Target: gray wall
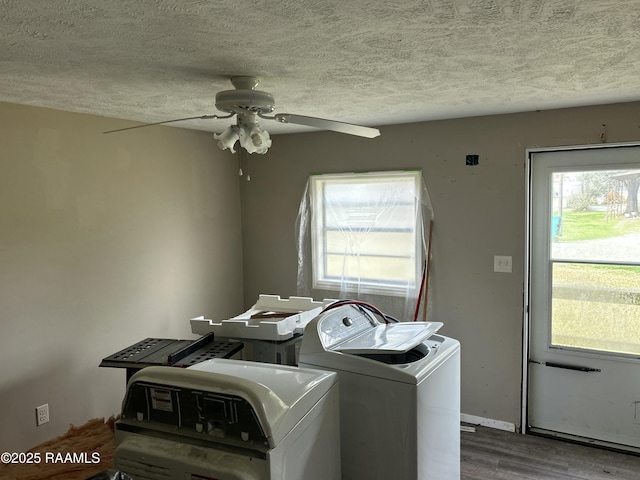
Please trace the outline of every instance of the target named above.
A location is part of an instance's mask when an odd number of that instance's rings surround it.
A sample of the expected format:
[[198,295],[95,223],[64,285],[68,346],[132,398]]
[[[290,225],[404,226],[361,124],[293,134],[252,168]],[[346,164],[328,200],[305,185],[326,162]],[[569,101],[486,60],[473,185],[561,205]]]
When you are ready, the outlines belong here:
[[[98,368],[101,358],[147,337],[192,338],[188,319],[198,315],[227,317],[238,313],[243,308],[240,208],[237,162],[217,149],[209,134],[168,127],[155,127],[105,136],[102,131],[123,126],[126,122],[85,115],[0,103],[0,326],[0,451],[21,451],[65,432],[70,424],[81,425],[89,419],[119,413],[125,385],[125,370]],[[35,407],[43,403],[50,405],[51,423],[35,427]]]
[[[382,137],[370,140],[328,132],[275,136],[271,150],[263,157],[248,158],[252,181],[241,183],[245,306],[250,306],[261,292],[285,296],[296,295],[296,260],[294,225],[300,200],[309,174],[369,170],[422,169],[435,213],[433,240],[432,280],[433,320],[444,322],[443,334],[459,339],[462,345],[462,413],[520,425],[520,410],[525,229],[525,149],[534,146],[578,145],[598,143],[602,125],[606,123],[609,142],[640,140],[640,103],[623,104],[459,119],[382,127]],[[493,273],[493,255],[513,256],[513,274]],[[465,154],[479,154],[481,163],[475,167],[465,166]]]
[[[191,338],[188,319],[199,314],[219,319],[235,315],[254,303],[259,293],[296,295],[296,261],[294,221],[309,173],[421,168],[435,209],[435,219],[431,292],[435,319],[445,322],[443,333],[459,339],[463,346],[462,412],[519,424],[524,232],[524,153],[526,147],[597,143],[603,122],[607,124],[610,142],[640,140],[640,103],[451,120],[383,127],[380,139],[366,140],[330,132],[275,136],[269,154],[247,158],[251,181],[238,183],[236,158],[217,149],[209,134],[157,126],[114,136],[99,133],[122,125],[123,121],[0,103],[0,308],[0,359],[4,366],[0,379],[0,451],[20,451],[65,432],[69,425],[118,413],[124,390],[124,371],[97,367],[103,357],[146,337]],[[513,255],[513,274],[493,273],[495,255]],[[36,429],[34,408],[42,403],[50,404],[51,423]],[[465,167],[465,154],[480,154],[480,166]]]

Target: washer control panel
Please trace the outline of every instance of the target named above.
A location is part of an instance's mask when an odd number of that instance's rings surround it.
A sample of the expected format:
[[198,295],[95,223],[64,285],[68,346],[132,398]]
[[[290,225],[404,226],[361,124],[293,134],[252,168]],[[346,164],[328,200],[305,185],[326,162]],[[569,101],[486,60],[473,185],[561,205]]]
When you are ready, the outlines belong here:
[[373,317],[373,314],[369,314],[354,305],[347,305],[325,312],[318,322],[318,330],[323,346],[328,349],[341,343],[352,337],[362,334],[376,327],[381,324]]

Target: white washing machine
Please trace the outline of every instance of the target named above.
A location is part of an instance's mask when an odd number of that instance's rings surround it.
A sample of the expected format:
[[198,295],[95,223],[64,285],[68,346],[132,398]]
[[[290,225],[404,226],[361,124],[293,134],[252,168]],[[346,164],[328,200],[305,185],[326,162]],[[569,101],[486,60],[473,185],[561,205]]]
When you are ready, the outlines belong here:
[[327,309],[306,326],[300,350],[299,366],[335,371],[339,376],[342,480],[375,479],[416,480],[460,480],[460,345],[458,341],[435,333],[443,324],[434,322],[381,323],[369,310],[359,305],[344,305]]
[[213,359],[185,369],[170,367],[148,367],[135,374],[129,382],[123,405],[122,417],[116,424],[115,468],[139,480],[308,480],[340,479],[339,406],[337,374],[287,366],[233,360]]

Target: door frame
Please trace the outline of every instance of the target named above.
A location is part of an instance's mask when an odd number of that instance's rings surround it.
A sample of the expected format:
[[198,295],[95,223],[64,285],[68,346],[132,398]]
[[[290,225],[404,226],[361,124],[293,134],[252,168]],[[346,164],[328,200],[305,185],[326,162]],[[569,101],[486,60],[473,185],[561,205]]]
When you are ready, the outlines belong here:
[[531,214],[532,202],[531,180],[532,168],[532,154],[563,151],[588,150],[627,147],[640,147],[640,141],[629,142],[590,144],[571,146],[545,147],[526,148],[525,153],[525,236],[524,261],[523,316],[522,361],[521,406],[521,434],[529,434],[528,415],[529,381],[530,340],[531,326],[530,310],[531,292],[531,238],[531,224],[532,218]]

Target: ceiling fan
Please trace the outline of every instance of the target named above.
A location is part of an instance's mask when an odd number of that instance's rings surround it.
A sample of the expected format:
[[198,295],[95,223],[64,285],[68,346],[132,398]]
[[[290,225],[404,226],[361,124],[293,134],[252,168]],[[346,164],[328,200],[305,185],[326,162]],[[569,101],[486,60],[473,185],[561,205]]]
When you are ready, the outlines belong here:
[[235,153],[234,145],[239,141],[241,146],[249,153],[265,154],[271,145],[271,140],[268,132],[262,129],[258,119],[273,120],[283,123],[303,125],[353,135],[369,138],[378,137],[380,133],[378,129],[342,122],[313,117],[284,113],[269,116],[275,109],[275,101],[273,96],[267,92],[256,90],[259,80],[256,76],[237,76],[230,79],[236,90],[228,90],[217,92],[215,100],[216,108],[228,115],[205,115],[182,118],[146,124],[108,131],[103,133],[111,133],[138,128],[196,119],[223,119],[237,116],[236,124],[228,127],[220,134],[213,134],[220,148]]

